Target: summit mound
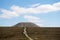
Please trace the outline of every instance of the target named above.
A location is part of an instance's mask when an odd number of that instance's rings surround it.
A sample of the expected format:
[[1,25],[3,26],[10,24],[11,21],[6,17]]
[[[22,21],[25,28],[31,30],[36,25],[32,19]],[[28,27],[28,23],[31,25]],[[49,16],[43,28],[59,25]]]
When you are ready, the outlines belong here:
[[22,22],[17,24],[16,23],[15,27],[39,27],[39,26],[33,23],[29,22]]

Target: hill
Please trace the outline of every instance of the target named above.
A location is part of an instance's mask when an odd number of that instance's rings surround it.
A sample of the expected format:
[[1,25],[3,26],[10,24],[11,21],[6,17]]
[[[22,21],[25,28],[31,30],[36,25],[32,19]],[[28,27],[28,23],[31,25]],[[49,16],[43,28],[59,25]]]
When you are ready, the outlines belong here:
[[33,23],[29,22],[23,22],[19,23],[13,26],[18,27],[39,27],[39,26]]
[[[32,26],[30,27],[25,27],[27,28],[27,32],[29,36],[35,40],[60,40],[60,28],[51,28],[53,27],[49,28],[40,27],[36,26],[37,27],[33,26],[35,27]],[[23,25],[25,24],[26,26],[26,23],[22,23],[24,24],[21,23],[19,24],[18,22],[19,26],[17,25],[12,26],[14,27],[0,27],[0,40],[28,40],[24,34],[23,33],[24,29],[23,31],[24,27],[20,27],[21,24]],[[32,24],[28,25],[29,26]],[[29,23],[28,22],[28,24],[29,24]],[[34,23],[34,25],[35,25],[35,24]]]

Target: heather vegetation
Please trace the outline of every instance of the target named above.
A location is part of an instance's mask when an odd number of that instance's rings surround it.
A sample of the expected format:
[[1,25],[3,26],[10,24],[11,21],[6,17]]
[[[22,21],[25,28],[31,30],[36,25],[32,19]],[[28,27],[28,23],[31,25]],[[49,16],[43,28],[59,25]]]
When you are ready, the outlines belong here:
[[[29,26],[32,26],[30,27],[26,27],[26,31],[29,37],[33,39],[34,40],[60,40],[60,28],[49,28],[39,27],[34,27],[28,23]],[[15,25],[11,27],[0,27],[0,40],[29,40],[25,35],[23,32],[24,32],[24,27],[19,27],[22,25],[24,24],[21,24],[20,26],[20,23],[18,27],[18,25]],[[24,22],[25,26],[26,24]],[[35,26],[35,24],[33,25]]]

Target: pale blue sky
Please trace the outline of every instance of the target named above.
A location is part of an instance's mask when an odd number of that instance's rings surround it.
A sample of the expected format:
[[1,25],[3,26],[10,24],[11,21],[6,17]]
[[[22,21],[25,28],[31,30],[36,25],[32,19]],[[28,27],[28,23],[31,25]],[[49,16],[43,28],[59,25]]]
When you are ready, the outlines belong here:
[[[60,0],[0,0],[0,26],[11,26],[16,24],[20,22],[32,22],[37,24],[41,26],[48,27],[60,27]],[[28,11],[27,12],[27,10],[28,10]]]

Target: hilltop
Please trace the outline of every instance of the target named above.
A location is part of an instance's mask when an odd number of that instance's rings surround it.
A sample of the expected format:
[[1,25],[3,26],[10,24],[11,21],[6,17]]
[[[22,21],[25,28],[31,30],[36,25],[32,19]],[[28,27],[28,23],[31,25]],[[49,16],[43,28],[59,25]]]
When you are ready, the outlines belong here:
[[13,26],[20,27],[39,27],[39,26],[31,22],[23,22],[19,23]]

